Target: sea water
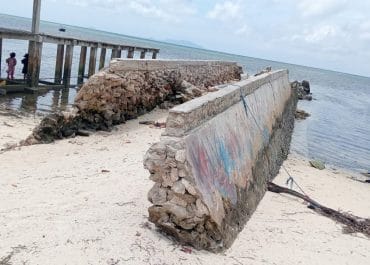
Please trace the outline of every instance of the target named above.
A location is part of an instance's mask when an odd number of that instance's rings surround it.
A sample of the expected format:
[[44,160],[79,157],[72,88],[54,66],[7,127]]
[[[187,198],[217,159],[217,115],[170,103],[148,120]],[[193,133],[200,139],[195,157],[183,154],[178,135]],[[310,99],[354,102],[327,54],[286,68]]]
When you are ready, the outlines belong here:
[[[48,34],[92,40],[146,47],[160,48],[159,58],[166,59],[201,59],[234,61],[239,63],[245,71],[252,74],[270,65],[274,69],[289,69],[291,80],[304,80],[310,80],[314,101],[300,101],[297,107],[311,114],[308,119],[296,122],[293,137],[291,151],[308,157],[322,160],[327,163],[335,166],[361,172],[370,170],[370,78],[314,68],[259,59],[182,46],[89,29],[65,25],[66,32],[59,32],[61,25],[42,21],[40,31]],[[69,89],[68,91],[62,90],[50,91],[42,95],[13,95],[0,97],[0,105],[7,108],[34,113],[44,114],[63,109],[72,104],[77,89]],[[56,48],[56,44],[44,44],[40,77],[47,80],[52,80],[54,75]],[[30,29],[30,19],[4,15],[0,15],[0,27],[26,30]],[[17,53],[18,62],[27,51],[27,42],[16,40],[3,40],[3,61],[6,55],[13,51]],[[76,78],[79,56],[79,49],[74,49],[72,77]],[[17,77],[21,77],[21,65],[17,66]],[[5,66],[3,62],[1,72],[3,77],[5,74]],[[107,64],[111,53],[107,52]],[[134,54],[137,59],[139,54]]]

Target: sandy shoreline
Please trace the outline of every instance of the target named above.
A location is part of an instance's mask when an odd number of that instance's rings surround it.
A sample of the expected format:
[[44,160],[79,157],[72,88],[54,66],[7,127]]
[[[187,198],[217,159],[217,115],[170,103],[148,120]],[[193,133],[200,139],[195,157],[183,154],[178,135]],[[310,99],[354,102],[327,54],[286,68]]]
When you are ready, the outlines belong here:
[[28,137],[31,133],[34,127],[38,125],[41,119],[41,116],[37,116],[27,115],[25,118],[24,114],[19,114],[14,111],[0,110],[0,150],[5,149],[10,146],[18,144],[22,140]]
[[[47,145],[35,145],[1,153],[0,196],[0,261],[9,255],[9,264],[218,264],[369,264],[370,239],[359,234],[353,235],[343,234],[340,225],[309,210],[301,200],[287,196],[267,192],[254,214],[231,248],[224,253],[218,254],[192,250],[191,254],[182,251],[182,247],[158,232],[147,220],[149,203],[147,199],[147,192],[153,185],[142,165],[143,155],[153,142],[158,141],[162,130],[138,124],[138,120],[165,120],[168,111],[156,110],[139,118],[118,126],[111,132],[99,132],[89,136],[63,140]],[[328,170],[320,171],[309,166],[307,161],[295,155],[290,155],[285,165],[310,196],[328,207],[344,210],[363,217],[370,218],[370,186],[350,179],[351,173]],[[37,122],[37,118],[18,118],[11,116],[0,116],[0,149],[25,138]],[[274,182],[281,185],[285,183],[287,176],[281,171]]]

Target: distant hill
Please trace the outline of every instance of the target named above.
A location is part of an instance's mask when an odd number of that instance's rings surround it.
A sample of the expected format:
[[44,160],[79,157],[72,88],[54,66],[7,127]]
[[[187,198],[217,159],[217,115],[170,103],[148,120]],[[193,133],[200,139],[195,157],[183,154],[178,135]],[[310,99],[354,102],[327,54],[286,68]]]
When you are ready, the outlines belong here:
[[197,44],[190,41],[184,40],[164,39],[166,40],[162,40],[165,42],[174,44],[179,45],[195,48],[198,48],[203,49],[203,47]]

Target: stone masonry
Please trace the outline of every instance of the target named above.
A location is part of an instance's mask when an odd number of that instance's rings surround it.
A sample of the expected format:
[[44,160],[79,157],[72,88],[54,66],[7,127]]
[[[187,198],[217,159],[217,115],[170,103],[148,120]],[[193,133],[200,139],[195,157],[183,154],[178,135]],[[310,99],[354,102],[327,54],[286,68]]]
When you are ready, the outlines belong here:
[[[187,84],[190,84],[201,89],[224,83],[233,80],[240,80],[241,69],[234,63],[215,61],[148,60],[140,60],[116,59],[111,62],[109,68],[103,70],[90,78],[84,85],[79,92],[76,98],[75,103],[80,112],[99,114],[100,118],[109,126],[116,123],[120,123],[151,110],[170,97],[176,97],[176,92],[186,89]],[[198,91],[194,91],[194,95],[188,99],[201,95],[202,93]]]
[[[156,182],[148,194],[149,201],[153,204],[149,209],[149,219],[161,229],[183,243],[189,244],[197,248],[217,252],[229,247],[252,214],[265,192],[267,181],[276,176],[283,161],[287,156],[294,124],[294,115],[297,99],[290,86],[287,71],[282,70],[259,75],[228,86],[216,92],[195,99],[171,109],[167,122],[167,127],[159,142],[153,145],[148,151],[144,159],[144,166],[150,171],[150,179]],[[241,94],[246,101],[247,113],[241,100]]]
[[31,144],[51,141],[80,134],[86,134],[85,130],[108,130],[115,124],[122,123],[126,120],[134,118],[153,109],[165,101],[168,101],[179,104],[205,93],[209,87],[241,79],[241,69],[236,63],[219,61],[163,60],[150,60],[116,59],[111,62],[109,66],[91,77],[82,87],[76,96],[74,108],[68,112],[52,114],[46,117],[39,126],[35,128],[32,135],[23,144]]

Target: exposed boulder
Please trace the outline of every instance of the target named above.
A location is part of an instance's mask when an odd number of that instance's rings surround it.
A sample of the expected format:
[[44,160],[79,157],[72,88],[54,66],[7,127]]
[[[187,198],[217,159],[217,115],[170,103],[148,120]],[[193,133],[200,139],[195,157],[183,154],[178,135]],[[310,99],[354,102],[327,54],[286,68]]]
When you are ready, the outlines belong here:
[[310,84],[308,81],[304,80],[302,82],[296,81],[295,81],[291,83],[291,87],[297,91],[299,101],[300,100],[312,100],[312,94],[310,91]]
[[303,80],[301,84],[303,86],[303,90],[308,94],[310,93],[310,84],[307,80]]
[[303,110],[301,110],[297,109],[295,113],[295,118],[299,120],[303,120],[310,116],[310,114]]
[[325,169],[325,165],[322,161],[318,160],[313,160],[309,161],[309,162],[311,166],[320,170],[321,170]]

